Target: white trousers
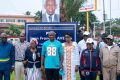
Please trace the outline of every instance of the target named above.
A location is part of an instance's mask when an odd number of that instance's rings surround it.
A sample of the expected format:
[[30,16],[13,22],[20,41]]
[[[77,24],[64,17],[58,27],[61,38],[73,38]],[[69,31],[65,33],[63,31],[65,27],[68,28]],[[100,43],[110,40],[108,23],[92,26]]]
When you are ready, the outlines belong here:
[[42,80],[41,76],[41,72],[40,68],[34,68],[36,67],[32,68],[27,68],[27,74],[26,78],[28,78],[25,80]]
[[15,61],[15,80],[25,80],[24,69],[24,67],[23,62],[21,62]]

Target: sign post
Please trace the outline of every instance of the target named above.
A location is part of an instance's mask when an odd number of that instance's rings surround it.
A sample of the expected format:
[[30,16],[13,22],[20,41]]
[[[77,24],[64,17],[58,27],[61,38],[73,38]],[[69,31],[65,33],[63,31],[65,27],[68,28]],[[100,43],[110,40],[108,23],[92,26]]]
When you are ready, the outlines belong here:
[[97,10],[97,0],[85,0],[82,6],[79,10],[79,12],[86,12],[86,31],[89,31],[89,11],[92,11]]
[[86,12],[86,21],[87,19],[86,23],[87,27],[86,25],[86,31],[90,32],[89,31],[89,12]]

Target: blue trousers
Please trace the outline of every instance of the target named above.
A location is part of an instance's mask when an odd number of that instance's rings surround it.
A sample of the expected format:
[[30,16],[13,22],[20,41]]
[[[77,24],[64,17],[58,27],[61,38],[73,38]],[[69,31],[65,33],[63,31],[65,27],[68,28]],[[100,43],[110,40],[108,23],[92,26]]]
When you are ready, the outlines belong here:
[[96,80],[97,74],[97,72],[86,72],[85,75],[85,80]]
[[3,80],[3,76],[4,78],[4,80],[11,80],[10,79],[10,70],[0,70],[0,80]]
[[120,76],[117,76],[117,80],[120,80]]
[[79,70],[80,80],[85,80],[85,75],[84,77],[81,73],[81,70],[79,66]]

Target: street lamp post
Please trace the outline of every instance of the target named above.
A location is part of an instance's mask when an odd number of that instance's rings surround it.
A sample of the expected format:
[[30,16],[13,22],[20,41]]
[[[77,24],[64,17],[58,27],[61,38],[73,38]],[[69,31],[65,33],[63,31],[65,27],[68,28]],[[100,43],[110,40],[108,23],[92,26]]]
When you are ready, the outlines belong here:
[[96,24],[100,22],[94,22],[93,21],[94,26],[93,33],[94,40],[95,39],[96,31],[95,32]]
[[111,33],[111,0],[110,1],[110,35]]
[[103,1],[103,19],[104,23],[103,21],[103,26],[104,34],[106,30],[105,29],[105,4],[104,0]]

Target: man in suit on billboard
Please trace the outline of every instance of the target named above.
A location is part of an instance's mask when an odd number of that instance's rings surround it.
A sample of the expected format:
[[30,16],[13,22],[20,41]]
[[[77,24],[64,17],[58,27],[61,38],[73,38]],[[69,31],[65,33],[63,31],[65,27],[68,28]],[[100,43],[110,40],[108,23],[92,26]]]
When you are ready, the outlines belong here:
[[56,0],[46,0],[44,6],[45,10],[46,10],[44,14],[43,12],[42,18],[42,22],[59,22],[60,18],[59,20],[59,15],[55,13],[55,11],[57,8]]

